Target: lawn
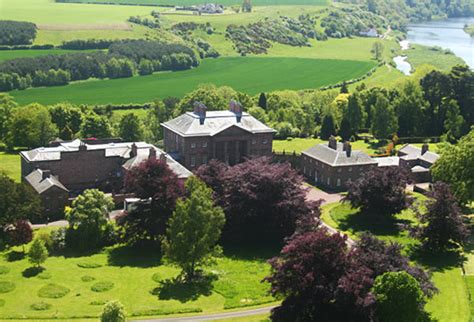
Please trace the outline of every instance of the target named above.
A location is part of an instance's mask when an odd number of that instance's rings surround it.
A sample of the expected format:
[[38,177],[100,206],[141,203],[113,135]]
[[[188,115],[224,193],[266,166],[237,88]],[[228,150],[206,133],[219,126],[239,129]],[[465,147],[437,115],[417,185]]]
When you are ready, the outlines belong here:
[[[0,51],[0,61],[18,58],[32,57],[48,55],[57,55],[70,53],[85,52],[85,51],[67,50],[59,49],[50,49],[48,50],[8,50]],[[86,51],[90,51],[91,50],[86,50]]]
[[[105,302],[114,299],[121,301],[130,316],[154,316],[163,315],[212,313],[226,310],[259,305],[276,301],[268,293],[268,284],[260,282],[269,272],[269,266],[266,262],[268,249],[261,252],[255,249],[245,251],[246,256],[242,256],[239,252],[227,252],[224,257],[218,259],[217,264],[205,270],[211,278],[192,287],[170,281],[179,274],[179,269],[162,264],[156,251],[139,251],[117,246],[96,254],[84,256],[50,256],[43,265],[46,269],[38,275],[33,274],[27,259],[13,260],[7,251],[0,253],[0,303],[5,303],[0,312],[0,319],[53,319],[94,318],[100,313]],[[49,304],[51,308],[44,310],[34,309],[42,302]],[[8,291],[4,286],[12,286],[14,290]]]
[[[280,140],[273,140],[273,150],[276,152],[280,152],[284,151],[290,153],[300,153],[303,151],[308,149],[314,145],[327,142],[320,139],[314,138],[290,138],[292,139]],[[353,150],[361,150],[369,154],[375,154],[379,146],[378,142],[374,141],[371,143],[365,143],[362,139],[351,143]]]
[[[428,301],[426,308],[431,314],[434,319],[441,322],[446,321],[466,322],[470,321],[470,314],[469,299],[466,285],[458,259],[459,257],[454,257],[449,254],[445,254],[435,257],[418,259],[418,263],[422,265],[433,272],[432,280],[440,292]],[[348,234],[350,237],[355,238],[363,231],[368,231],[380,238],[387,241],[398,242],[405,246],[405,252],[409,253],[410,246],[418,243],[409,236],[407,232],[399,229],[397,224],[410,224],[416,221],[412,211],[406,210],[396,216],[395,220],[391,223],[382,221],[378,223],[375,220],[367,218],[356,210],[352,209],[346,204],[335,203],[323,206],[322,220],[331,226]],[[423,200],[423,196],[419,194],[415,194],[418,201]],[[474,279],[471,286],[474,288]]]
[[67,101],[78,104],[137,103],[143,103],[170,96],[180,97],[196,88],[201,83],[213,83],[220,86],[227,85],[237,90],[252,95],[263,92],[286,89],[302,89],[315,88],[358,77],[364,74],[375,65],[371,62],[336,60],[325,60],[289,58],[232,57],[224,58],[203,60],[199,67],[188,71],[157,73],[152,75],[120,79],[87,81],[60,87],[37,88],[11,92],[17,102],[23,104],[34,102],[45,104],[52,104],[63,101]]
[[21,168],[20,157],[18,153],[14,153],[12,154],[4,152],[0,152],[0,171],[5,171],[5,173],[13,179],[18,182],[20,182],[21,178]]

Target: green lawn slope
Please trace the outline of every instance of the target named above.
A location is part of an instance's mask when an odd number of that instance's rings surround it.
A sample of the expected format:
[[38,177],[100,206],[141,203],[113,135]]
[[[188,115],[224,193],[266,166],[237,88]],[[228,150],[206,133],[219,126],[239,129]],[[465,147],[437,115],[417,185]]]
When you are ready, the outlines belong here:
[[263,91],[269,91],[287,89],[304,89],[317,88],[362,76],[374,66],[373,62],[337,60],[325,60],[290,58],[234,57],[204,60],[198,68],[186,71],[161,73],[145,76],[111,80],[88,81],[61,87],[37,88],[20,91],[11,92],[17,102],[23,104],[34,102],[45,104],[51,104],[63,101],[67,101],[78,104],[137,103],[149,102],[157,98],[162,98],[170,96],[180,97],[196,88],[199,84],[208,83],[230,86],[237,90],[253,95]]

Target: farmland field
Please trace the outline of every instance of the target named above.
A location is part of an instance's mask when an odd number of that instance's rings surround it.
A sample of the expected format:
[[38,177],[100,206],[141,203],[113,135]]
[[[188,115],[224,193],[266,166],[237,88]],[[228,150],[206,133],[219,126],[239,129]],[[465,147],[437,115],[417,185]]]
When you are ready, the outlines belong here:
[[63,101],[67,101],[78,104],[137,103],[149,102],[155,99],[170,96],[180,97],[196,88],[199,84],[208,83],[213,83],[220,86],[227,85],[237,90],[253,95],[263,91],[315,88],[355,78],[361,76],[375,66],[373,62],[337,60],[324,60],[293,58],[230,57],[211,60],[204,60],[199,68],[178,72],[157,73],[153,75],[111,80],[88,81],[61,87],[39,88],[11,92],[17,102],[23,104],[34,102],[45,104],[51,104]]
[[[177,6],[202,4],[204,1],[196,0],[67,0],[64,2],[79,3],[103,3],[124,4],[157,5],[179,5]],[[259,6],[263,5],[267,6],[274,5],[316,5],[327,4],[328,0],[254,0],[251,4]],[[239,0],[221,0],[217,2],[226,6],[233,5],[241,5],[243,1]]]

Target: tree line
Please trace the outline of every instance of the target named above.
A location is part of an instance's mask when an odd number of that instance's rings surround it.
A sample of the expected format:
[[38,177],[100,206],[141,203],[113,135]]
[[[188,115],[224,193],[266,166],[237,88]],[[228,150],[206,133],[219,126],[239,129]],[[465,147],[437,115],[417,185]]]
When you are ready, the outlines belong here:
[[30,87],[64,85],[71,81],[84,80],[91,78],[113,78],[130,77],[137,74],[144,75],[163,70],[183,70],[197,66],[199,62],[192,49],[180,44],[168,44],[156,41],[131,40],[110,44],[108,52],[73,53],[61,55],[50,55],[27,58],[19,58],[5,61],[0,64],[0,91],[20,90]]
[[36,37],[37,29],[36,24],[29,22],[13,21],[7,20],[0,20],[0,45],[10,46],[23,45],[30,45]]

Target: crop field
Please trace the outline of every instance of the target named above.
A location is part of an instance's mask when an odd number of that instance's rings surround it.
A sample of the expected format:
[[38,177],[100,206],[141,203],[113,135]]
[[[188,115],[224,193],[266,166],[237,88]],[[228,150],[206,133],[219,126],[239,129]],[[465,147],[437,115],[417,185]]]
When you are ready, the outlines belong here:
[[[46,50],[8,50],[0,51],[0,61],[13,59],[16,58],[34,57],[38,56],[51,55],[57,55],[69,53],[80,52],[85,52],[83,51],[70,50],[56,49],[50,49]],[[85,50],[88,51],[90,50]]]
[[159,73],[147,76],[110,80],[88,81],[61,87],[37,88],[11,92],[17,102],[23,104],[34,102],[45,104],[51,104],[63,101],[67,101],[78,104],[137,103],[149,102],[155,99],[170,96],[180,97],[196,88],[199,84],[208,83],[213,83],[220,86],[227,85],[237,90],[253,95],[263,91],[270,91],[286,89],[312,89],[362,76],[374,66],[373,62],[337,60],[323,60],[291,58],[228,57],[216,59],[204,60],[199,67],[191,70],[176,72]]
[[[145,5],[176,5],[181,6],[201,4],[203,3],[203,1],[197,0],[67,0],[67,2],[76,3],[94,3],[101,4],[99,3],[117,4],[128,5],[126,4]],[[255,0],[251,2],[253,5],[257,6],[286,5],[318,5],[327,4],[328,0]],[[241,5],[243,1],[239,0],[221,0],[217,2],[225,6],[236,5]]]

